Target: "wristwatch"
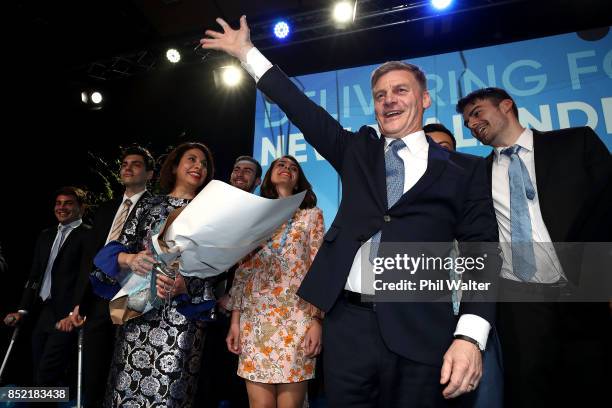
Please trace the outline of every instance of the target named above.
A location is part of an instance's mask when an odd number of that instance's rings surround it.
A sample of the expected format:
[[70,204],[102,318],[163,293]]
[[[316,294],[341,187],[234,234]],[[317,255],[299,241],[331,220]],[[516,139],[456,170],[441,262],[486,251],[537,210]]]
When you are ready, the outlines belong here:
[[459,339],[467,341],[473,344],[482,352],[484,351],[481,347],[478,341],[470,337],[465,335],[457,334],[458,335],[454,335],[455,340],[456,339]]

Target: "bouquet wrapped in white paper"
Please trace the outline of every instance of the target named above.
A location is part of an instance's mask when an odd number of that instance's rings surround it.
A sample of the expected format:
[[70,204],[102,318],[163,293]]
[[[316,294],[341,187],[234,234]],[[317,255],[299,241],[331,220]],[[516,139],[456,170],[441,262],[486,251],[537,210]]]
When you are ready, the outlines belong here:
[[302,192],[287,198],[269,199],[254,195],[217,180],[212,180],[173,220],[169,218],[159,234],[153,236],[153,245],[156,252],[166,265],[179,258],[179,271],[182,275],[206,278],[220,274],[229,268],[270,237],[274,231],[292,216],[302,202],[306,192]]
[[185,276],[205,279],[221,274],[272,236],[275,230],[291,217],[302,202],[305,195],[305,191],[287,198],[269,199],[260,197],[236,188],[217,180],[213,180],[186,206],[176,210],[168,216],[160,230],[151,237],[149,246],[154,256],[159,262],[155,264],[150,274],[144,277],[130,273],[121,280],[121,288],[110,302],[111,314],[114,322],[118,324],[161,305],[161,300],[156,295],[156,274],[161,273],[172,277],[176,272],[176,265],[178,261],[178,272]]

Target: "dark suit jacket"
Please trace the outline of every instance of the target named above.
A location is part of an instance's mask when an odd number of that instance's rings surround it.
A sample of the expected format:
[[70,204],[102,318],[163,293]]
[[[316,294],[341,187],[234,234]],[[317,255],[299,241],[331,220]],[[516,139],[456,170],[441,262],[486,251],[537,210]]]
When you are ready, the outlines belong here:
[[[91,229],[90,225],[83,224],[71,231],[58,253],[51,272],[52,281],[51,286],[51,302],[56,321],[66,317],[72,309],[71,301],[76,281],[79,273],[85,246]],[[41,231],[36,243],[34,256],[30,273],[20,304],[20,309],[31,311],[36,302],[40,300],[39,294],[48,260],[57,231],[57,227],[55,226]]]
[[[544,132],[533,130],[533,141],[536,181],[541,214],[552,241],[558,243],[571,242],[612,241],[612,210],[611,188],[612,160],[609,150],[590,127],[580,127]],[[559,258],[569,279],[577,284],[579,269],[576,262],[581,258],[574,253],[562,251]],[[487,157],[488,171],[491,177],[494,152]]]
[[[93,259],[99,250],[104,246],[113,223],[114,217],[123,200],[123,194],[120,197],[103,203],[98,207],[93,220],[93,225],[89,240],[88,240],[83,258],[79,277],[76,285],[72,302],[73,306],[80,305],[79,312],[83,315],[87,315],[90,326],[96,317],[108,317],[108,301],[98,297],[92,291],[89,277],[91,273],[95,268],[93,264]],[[145,198],[151,195],[149,191],[145,191],[135,206]],[[131,219],[136,212],[134,207],[127,220]]]
[[[382,230],[382,242],[451,242],[455,239],[463,241],[497,242],[498,232],[486,171],[486,164],[483,158],[447,151],[429,139],[429,153],[427,170],[421,179],[391,207],[387,209],[386,178],[384,156],[384,139],[377,136],[374,129],[364,126],[355,133],[344,130],[326,111],[309,100],[277,67],[273,67],[258,81],[258,87],[286,113],[288,117],[303,133],[306,140],[326,158],[339,174],[342,180],[343,194],[338,212],[311,267],[298,292],[301,297],[325,311],[331,310],[344,287],[355,255],[360,246],[378,231]],[[387,346],[393,351],[410,359],[434,365],[441,365],[443,355],[452,341],[452,336],[457,320],[453,315],[451,303],[402,303],[380,302],[376,307],[381,333]],[[494,320],[494,304],[475,303],[462,303],[462,312],[479,315],[490,322]],[[498,272],[499,258],[490,264],[496,270],[488,272],[494,277]]]

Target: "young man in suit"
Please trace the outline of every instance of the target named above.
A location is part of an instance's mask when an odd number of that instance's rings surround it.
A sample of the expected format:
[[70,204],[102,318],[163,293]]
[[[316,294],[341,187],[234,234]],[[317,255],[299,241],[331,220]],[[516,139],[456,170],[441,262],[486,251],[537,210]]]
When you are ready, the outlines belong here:
[[154,170],[154,159],[147,149],[133,144],[122,151],[120,161],[119,178],[125,189],[122,196],[101,204],[95,214],[92,229],[76,287],[72,299],[72,311],[63,321],[62,327],[66,332],[83,325],[83,380],[84,402],[86,407],[100,407],[104,396],[114,343],[114,329],[109,313],[108,300],[98,297],[93,293],[89,279],[90,273],[94,270],[93,259],[98,251],[108,242],[118,239],[127,220],[134,215],[139,202],[151,195],[146,189],[147,182],[152,179]]
[[[486,343],[490,325],[494,318],[494,304],[465,302],[460,317],[454,317],[449,303],[367,302],[362,295],[373,293],[373,288],[362,284],[361,256],[368,257],[370,242],[445,242],[460,241],[497,242],[497,230],[493,208],[488,189],[484,160],[446,150],[426,138],[422,130],[423,113],[431,104],[424,73],[416,66],[400,62],[386,63],[373,72],[372,87],[376,117],[382,137],[372,128],[365,126],[355,132],[345,131],[339,123],[302,93],[278,68],[273,66],[251,43],[244,15],[239,30],[232,30],[224,20],[217,19],[224,32],[207,31],[208,38],[201,40],[203,48],[222,50],[238,58],[257,82],[257,86],[286,113],[288,117],[303,133],[306,140],[329,161],[342,178],[343,196],[338,212],[298,293],[303,298],[326,312],[324,323],[325,375],[326,393],[331,407],[395,407],[460,405],[468,401],[462,395],[476,388],[481,375],[481,351]],[[496,254],[489,256],[491,273],[496,274]]]
[[[606,303],[588,304],[553,302],[568,284],[578,284],[580,276],[572,258],[559,251],[565,242],[585,242],[599,240],[610,241],[610,224],[612,203],[606,192],[610,191],[612,161],[609,151],[592,129],[584,127],[545,132],[524,128],[519,122],[517,106],[510,95],[501,88],[486,88],[472,92],[457,103],[457,112],[462,114],[465,124],[479,141],[494,148],[487,160],[504,261],[501,272],[500,295],[520,302],[499,302],[498,324],[504,360],[506,406],[518,408],[574,404],[589,405],[586,401],[597,401],[604,388],[606,328],[608,324]],[[604,229],[596,234],[590,229],[595,220]]]
[[12,326],[19,324],[25,315],[38,315],[32,335],[32,359],[34,363],[34,383],[39,386],[57,386],[66,384],[65,372],[70,358],[70,351],[75,339],[72,334],[59,331],[59,322],[71,309],[71,301],[86,243],[89,237],[90,227],[81,221],[85,208],[85,191],[74,187],[63,187],[56,192],[54,212],[59,225],[43,230],[38,237],[30,274],[23,293],[18,312],[8,314],[4,320],[5,324]]

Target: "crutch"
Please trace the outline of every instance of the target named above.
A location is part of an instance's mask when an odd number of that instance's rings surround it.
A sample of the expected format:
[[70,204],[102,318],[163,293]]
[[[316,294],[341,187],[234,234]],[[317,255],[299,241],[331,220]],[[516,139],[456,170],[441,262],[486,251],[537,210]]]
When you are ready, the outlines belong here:
[[0,384],[4,383],[2,381],[5,368],[12,350],[17,338],[19,331],[20,327],[18,324],[14,329],[10,343],[6,353],[1,367],[0,368]]
[[82,327],[78,329],[78,352],[77,375],[77,403],[76,408],[82,408],[82,360],[83,340],[84,336]]

